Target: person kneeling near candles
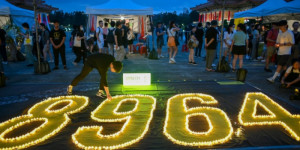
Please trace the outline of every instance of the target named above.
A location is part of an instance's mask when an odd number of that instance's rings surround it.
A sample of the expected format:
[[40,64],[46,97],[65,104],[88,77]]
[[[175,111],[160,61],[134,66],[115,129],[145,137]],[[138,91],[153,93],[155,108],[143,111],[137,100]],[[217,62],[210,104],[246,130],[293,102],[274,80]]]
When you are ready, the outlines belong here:
[[295,86],[300,87],[300,60],[298,59],[294,59],[292,62],[292,66],[291,66],[284,72],[283,73],[281,81],[282,85],[284,85],[283,87],[289,88],[291,86]]
[[[97,69],[101,77],[100,81],[100,85],[98,93],[96,95],[102,98],[104,98],[106,93],[107,98],[111,100],[111,96],[109,92],[109,88],[107,82],[107,72],[110,67],[111,72],[118,73],[120,73],[123,67],[123,64],[119,61],[115,61],[115,58],[112,56],[107,54],[103,54],[97,53],[98,54],[93,54],[89,56],[88,56],[83,68],[82,69],[81,73],[73,79],[72,83],[68,86],[67,93],[69,96],[70,94],[71,96],[73,87],[75,86],[89,74],[94,68]],[[104,92],[105,89],[105,94]]]

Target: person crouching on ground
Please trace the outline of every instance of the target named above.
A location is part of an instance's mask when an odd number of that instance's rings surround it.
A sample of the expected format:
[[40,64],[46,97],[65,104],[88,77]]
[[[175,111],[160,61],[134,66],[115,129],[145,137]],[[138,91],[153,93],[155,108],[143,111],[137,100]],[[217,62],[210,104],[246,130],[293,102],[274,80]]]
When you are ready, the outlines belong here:
[[300,70],[299,72],[300,68],[300,60],[298,59],[293,59],[292,64],[293,65],[289,67],[282,75],[281,84],[286,85],[287,88],[293,85],[294,86],[298,86],[299,88],[300,84]]
[[[102,98],[104,98],[106,93],[107,98],[110,99],[111,99],[111,94],[110,96],[109,88],[107,82],[107,76],[108,68],[110,68],[111,72],[118,73],[120,73],[123,67],[123,64],[119,61],[115,61],[115,58],[112,56],[107,54],[103,54],[97,53],[98,54],[93,54],[87,57],[87,59],[81,72],[78,76],[76,76],[68,87],[67,92],[68,95],[71,95],[73,87],[75,86],[89,74],[94,68],[97,69],[101,77],[100,81],[100,85],[98,93],[96,95]],[[104,92],[105,89],[105,94]]]

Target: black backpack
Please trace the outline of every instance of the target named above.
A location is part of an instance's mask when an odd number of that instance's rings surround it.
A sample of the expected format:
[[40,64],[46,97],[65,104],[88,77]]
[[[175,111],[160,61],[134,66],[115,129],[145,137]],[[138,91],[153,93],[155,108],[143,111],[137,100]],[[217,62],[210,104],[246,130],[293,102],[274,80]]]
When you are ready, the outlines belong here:
[[109,43],[115,43],[114,33],[115,29],[110,30],[112,29],[108,29],[109,33],[108,31],[108,34],[106,38],[106,41]]
[[230,67],[228,63],[225,59],[225,56],[223,56],[220,63],[218,63],[217,70],[217,72],[229,72],[230,71]]
[[[95,31],[94,34],[94,41],[97,41],[97,35],[96,37],[97,31]],[[97,28],[99,28],[99,32],[101,32],[100,27]],[[98,32],[98,34],[99,34],[99,33]]]

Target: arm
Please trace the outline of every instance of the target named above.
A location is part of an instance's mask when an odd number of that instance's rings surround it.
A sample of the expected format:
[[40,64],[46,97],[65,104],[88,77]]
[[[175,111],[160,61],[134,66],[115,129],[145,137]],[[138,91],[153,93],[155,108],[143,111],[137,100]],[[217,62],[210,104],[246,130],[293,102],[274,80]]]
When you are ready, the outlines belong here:
[[96,35],[97,41],[99,41],[100,44],[101,42],[99,36],[100,29],[98,27],[97,29],[99,29],[98,33],[96,29]]
[[64,36],[61,42],[57,47],[59,48],[60,47],[64,44],[66,36],[65,38]]
[[107,97],[107,99],[111,100],[112,98],[109,92],[109,87],[108,86],[104,86],[104,89],[106,93]]
[[54,43],[52,38],[50,38],[50,41],[54,48],[58,48],[57,47]]
[[114,35],[116,47],[117,50],[118,48],[118,42],[117,35]]
[[104,85],[104,89],[106,93],[108,99],[111,99],[111,94],[110,96],[109,88],[107,82],[107,71],[103,71],[102,70],[101,75],[100,83]]
[[206,45],[207,48],[215,39],[213,37]]

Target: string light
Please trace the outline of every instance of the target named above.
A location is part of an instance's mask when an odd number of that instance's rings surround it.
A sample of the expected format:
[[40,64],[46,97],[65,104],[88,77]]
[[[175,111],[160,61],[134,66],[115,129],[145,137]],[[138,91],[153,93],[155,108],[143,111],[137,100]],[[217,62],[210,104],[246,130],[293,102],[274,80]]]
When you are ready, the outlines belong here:
[[[149,128],[150,123],[153,117],[153,113],[155,109],[156,104],[156,100],[154,97],[145,95],[122,95],[118,96],[114,96],[111,101],[107,99],[98,106],[91,114],[91,118],[96,121],[101,122],[120,122],[125,121],[124,125],[122,126],[121,130],[113,134],[107,135],[101,134],[103,127],[101,126],[84,126],[79,128],[72,136],[72,140],[74,144],[80,148],[87,149],[117,149],[125,147],[133,144],[139,141],[144,137],[147,132]],[[108,146],[103,146],[101,142],[83,143],[82,139],[87,138],[83,135],[86,133],[91,135],[91,132],[93,137],[96,132],[96,139],[103,140],[110,140],[111,143],[115,138],[126,138],[124,142],[120,140],[116,143]],[[136,101],[135,106],[133,110],[125,112],[116,112],[122,104],[128,101]],[[133,115],[138,113],[140,115],[146,115],[141,117],[148,118],[145,123],[139,120],[139,122],[134,122],[135,117],[134,119]],[[117,116],[121,118],[110,119],[108,118],[97,116],[97,113],[105,114],[109,116],[106,117],[115,117]],[[143,127],[143,130],[135,129],[128,130],[134,126]],[[138,133],[139,135],[133,139],[128,138],[127,134],[132,136]],[[150,107],[149,112],[145,113],[148,109],[144,109],[146,108],[141,106],[145,106]],[[113,111],[108,109],[108,107],[115,107]],[[110,115],[111,112],[106,111],[112,111],[112,115]],[[86,139],[84,142],[88,142]]]
[[[218,102],[210,95],[194,93],[188,94],[179,94],[172,97],[168,100],[166,114],[166,118],[164,126],[164,134],[168,139],[177,144],[187,146],[210,146],[218,144],[224,143],[230,140],[233,133],[233,129],[230,121],[225,112],[217,108],[209,107],[201,107],[187,108],[186,104],[188,100],[195,100],[199,101],[203,104],[217,104]],[[189,118],[194,116],[204,116],[208,123],[209,129],[205,132],[197,132],[189,130]],[[200,141],[188,141],[188,138],[179,139],[173,136],[181,130],[176,127],[176,131],[169,127],[172,125],[180,125],[185,123],[185,126],[182,135],[194,135],[196,139]],[[217,114],[223,119],[221,124],[212,123],[211,119],[207,113],[212,113],[210,112],[214,112],[214,114]],[[221,138],[217,138],[213,136],[213,132],[218,129],[227,130],[223,133],[227,134]],[[187,117],[183,120],[178,119],[180,110]],[[171,115],[176,115],[176,118],[172,118],[177,120],[175,124],[171,124],[170,121],[172,117]],[[207,138],[207,136],[213,137],[212,140],[201,141],[200,137],[203,138]],[[171,112],[172,109],[177,112]],[[185,121],[183,123],[179,121]]]
[[[292,138],[297,139],[295,140],[300,141],[299,124],[300,115],[293,115],[277,103],[264,94],[260,92],[256,92],[258,93],[247,93],[243,104],[240,112],[238,116],[238,119],[241,124],[245,126],[266,125],[281,125],[286,131],[290,133]],[[258,104],[264,108],[270,115],[255,116],[257,107]]]
[[[56,134],[70,122],[68,115],[79,112],[88,105],[88,101],[89,101],[88,97],[80,96],[60,96],[62,97],[49,98],[36,104],[28,110],[28,114],[13,118],[6,121],[0,124],[0,149],[23,149],[42,142]],[[30,132],[16,137],[10,138],[4,138],[7,134],[20,127],[26,124],[32,123],[37,121],[43,121],[44,123],[34,129]],[[66,106],[61,109],[57,110],[50,111],[49,109],[53,107],[58,104],[66,101],[71,102]],[[50,133],[44,135],[43,130],[44,132],[51,131]],[[54,125],[58,125],[57,127],[53,129]],[[61,112],[62,119],[59,117]],[[41,136],[37,137],[38,134],[41,134]]]

